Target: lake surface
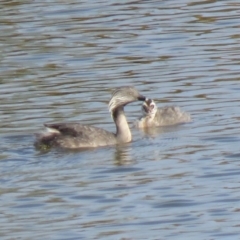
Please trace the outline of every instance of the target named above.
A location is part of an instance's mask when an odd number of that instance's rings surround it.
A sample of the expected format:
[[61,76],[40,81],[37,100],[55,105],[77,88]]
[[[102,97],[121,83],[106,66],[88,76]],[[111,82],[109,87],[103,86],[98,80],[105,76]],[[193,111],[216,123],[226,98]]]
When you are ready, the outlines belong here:
[[[160,239],[212,239],[240,239],[240,63],[240,3],[236,1],[197,1],[183,0],[161,1],[38,1],[1,1],[0,6],[0,99],[1,103],[0,112],[0,238],[4,240],[23,239]],[[115,128],[107,107],[112,89],[124,85],[133,85],[143,94],[156,100],[158,106],[177,105],[192,115],[194,122],[185,125],[155,129],[145,132],[132,128],[133,142],[119,147],[115,146],[84,151],[62,151],[54,149],[46,153],[40,152],[33,147],[34,133],[42,130],[44,122],[78,121],[85,124],[92,124],[114,132]],[[130,124],[141,115],[141,103],[135,103],[126,107],[126,113]]]

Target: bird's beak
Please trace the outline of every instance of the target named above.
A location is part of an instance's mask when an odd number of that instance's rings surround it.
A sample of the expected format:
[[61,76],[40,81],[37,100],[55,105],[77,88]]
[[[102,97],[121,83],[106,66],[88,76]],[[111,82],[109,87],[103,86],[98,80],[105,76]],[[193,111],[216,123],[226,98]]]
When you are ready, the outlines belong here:
[[141,94],[138,98],[139,101],[145,101],[146,99],[146,97],[142,95]]

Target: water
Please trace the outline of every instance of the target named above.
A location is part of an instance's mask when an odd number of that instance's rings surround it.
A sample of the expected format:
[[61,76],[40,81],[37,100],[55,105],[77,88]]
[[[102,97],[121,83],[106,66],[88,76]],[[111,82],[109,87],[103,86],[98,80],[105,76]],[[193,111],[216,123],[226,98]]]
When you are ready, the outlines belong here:
[[[0,75],[0,166],[1,172],[0,203],[0,239],[179,239],[239,239],[240,183],[239,111],[240,49],[239,19],[240,5],[237,1],[176,1],[35,1],[1,1],[0,19],[1,23],[0,50],[1,54]],[[189,112],[194,119],[193,123],[175,127],[154,129],[144,132],[132,128],[134,142],[120,147],[110,147],[78,152],[52,150],[46,154],[33,149],[34,133],[41,130],[43,122],[77,121],[102,127],[110,131],[115,129],[107,109],[111,88],[123,85],[134,85],[145,95],[155,99],[159,106],[175,104]],[[140,103],[135,103],[125,108],[130,124],[140,115]]]

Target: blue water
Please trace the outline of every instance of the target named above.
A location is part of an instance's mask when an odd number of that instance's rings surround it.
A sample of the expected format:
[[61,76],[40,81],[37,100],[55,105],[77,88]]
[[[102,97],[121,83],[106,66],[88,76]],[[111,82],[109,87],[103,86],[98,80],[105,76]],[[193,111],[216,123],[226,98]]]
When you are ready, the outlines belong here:
[[[1,60],[0,69],[0,175],[0,237],[5,240],[20,239],[175,239],[239,239],[240,181],[239,113],[240,45],[238,30],[240,5],[235,1],[145,1],[139,2],[93,1],[24,1],[2,1],[0,11],[1,30],[0,43]],[[113,132],[115,128],[107,108],[112,87],[133,85],[143,94],[154,99],[159,106],[177,105],[192,115],[193,122],[185,125],[154,129],[145,132],[131,127],[134,142],[128,144],[84,151],[68,151],[53,149],[48,152],[39,152],[33,147],[34,133],[42,130],[44,122],[78,121],[85,124],[92,124]],[[126,112],[130,125],[141,115],[141,103],[135,103],[126,107]]]

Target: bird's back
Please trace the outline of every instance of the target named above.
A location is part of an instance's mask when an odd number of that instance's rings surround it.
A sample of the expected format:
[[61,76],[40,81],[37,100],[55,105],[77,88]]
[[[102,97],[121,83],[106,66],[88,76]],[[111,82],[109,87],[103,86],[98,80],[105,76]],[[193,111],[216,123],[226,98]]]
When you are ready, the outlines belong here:
[[64,148],[74,149],[81,148],[87,148],[103,146],[116,144],[117,140],[115,134],[112,133],[100,128],[95,127],[88,125],[84,125],[77,123],[59,123],[55,124],[44,124],[48,131],[43,133],[38,136],[37,140],[38,144],[42,144],[52,146],[58,146]]
[[155,117],[153,121],[156,126],[162,126],[178,124],[189,122],[191,121],[191,115],[186,112],[182,111],[179,107],[173,106],[166,106],[168,107],[158,108]]

